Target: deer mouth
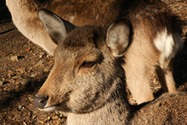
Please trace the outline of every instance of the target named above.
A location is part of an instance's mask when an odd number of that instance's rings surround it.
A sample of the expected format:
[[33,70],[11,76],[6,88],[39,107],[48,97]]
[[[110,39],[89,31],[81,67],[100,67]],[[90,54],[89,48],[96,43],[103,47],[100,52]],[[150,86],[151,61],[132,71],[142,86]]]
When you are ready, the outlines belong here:
[[57,107],[55,106],[49,106],[51,107],[46,106],[43,108],[37,108],[41,111],[48,112],[52,112],[57,110]]
[[33,102],[34,106],[38,108],[41,111],[50,112],[55,111],[59,111],[66,112],[70,111],[70,110],[67,105],[66,103],[69,101],[69,93],[71,92],[66,93],[68,94],[65,94],[64,100],[63,98],[60,102],[56,103],[55,102],[54,104],[55,100],[50,98],[48,95],[40,94],[37,95],[37,93],[34,97],[34,101]]

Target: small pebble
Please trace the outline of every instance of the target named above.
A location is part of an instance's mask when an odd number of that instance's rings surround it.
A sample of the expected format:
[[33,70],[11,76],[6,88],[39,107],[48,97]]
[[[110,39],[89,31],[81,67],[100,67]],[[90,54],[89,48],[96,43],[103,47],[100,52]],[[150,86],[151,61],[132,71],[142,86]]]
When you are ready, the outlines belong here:
[[3,81],[0,81],[0,86],[4,85],[3,84]]
[[2,81],[5,82],[7,80],[4,78],[2,78]]
[[23,122],[23,125],[27,125],[26,122]]
[[62,114],[60,114],[59,117],[62,118],[65,116]]
[[38,116],[35,115],[33,115],[32,119],[34,119]]
[[32,78],[36,77],[36,74],[31,74],[30,77]]
[[60,117],[56,116],[53,116],[52,119],[58,119]]
[[27,85],[28,84],[28,80],[27,79],[23,79],[22,81],[21,79],[21,84],[23,85]]
[[44,68],[44,72],[48,72],[52,69],[51,68],[47,66],[47,67]]
[[47,119],[48,121],[52,119],[51,118],[49,115]]
[[11,59],[13,61],[19,61],[18,58],[18,56],[16,54],[15,56],[11,56],[10,60]]
[[39,123],[44,124],[44,122],[42,121],[38,121]]
[[42,58],[43,57],[45,53],[43,51],[41,54],[40,52],[39,58]]
[[24,107],[22,105],[18,105],[18,111],[22,111],[20,110]]

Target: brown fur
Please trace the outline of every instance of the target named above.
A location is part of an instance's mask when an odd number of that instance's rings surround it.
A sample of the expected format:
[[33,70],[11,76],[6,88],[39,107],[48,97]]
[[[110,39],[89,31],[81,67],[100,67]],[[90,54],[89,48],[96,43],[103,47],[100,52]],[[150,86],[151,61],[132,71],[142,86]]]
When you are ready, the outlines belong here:
[[[44,6],[50,10],[54,11],[56,13],[61,17],[69,21],[78,26],[87,25],[105,26],[109,26],[119,15],[120,7],[123,0],[111,0],[107,1],[99,0],[91,0],[87,1],[77,0],[51,0],[53,1],[45,5],[42,6]],[[43,26],[37,15],[37,11],[40,6],[33,1],[35,0],[20,0],[14,1],[10,0],[6,0],[6,4],[11,13],[13,21],[18,30],[30,40],[36,44],[40,46],[50,54],[53,55],[55,50],[56,46],[52,40],[50,39]]]
[[54,51],[57,46],[51,39],[47,33],[43,25],[39,19],[37,13],[38,8],[36,4],[35,4],[33,0],[20,0],[14,1],[10,0],[6,0],[6,4],[8,8],[11,13],[13,22],[20,32],[30,40],[36,44],[40,46],[50,54],[53,55]]
[[[113,53],[108,46],[107,43],[110,38],[105,39],[106,34],[111,31],[103,28],[92,26],[76,27],[67,35],[62,35],[66,33],[64,28],[72,25],[57,21],[55,21],[60,19],[55,15],[50,13],[45,9],[41,9],[39,12],[39,16],[50,34],[57,32],[55,26],[59,26],[58,33],[65,37],[58,37],[61,42],[57,47],[55,54],[55,64],[48,78],[34,98],[34,102],[35,106],[44,111],[51,111],[58,110],[67,113],[67,125],[106,125],[113,124],[111,125],[140,124],[147,124],[151,125],[158,124],[186,124],[187,102],[187,93],[179,93],[170,95],[166,93],[156,100],[139,109],[137,106],[137,110],[133,111],[133,107],[131,107],[126,99],[125,76],[121,63],[120,59],[113,56]],[[119,24],[123,27],[126,27],[126,24]],[[116,33],[121,34],[122,30]],[[114,29],[119,25],[114,25]],[[58,25],[53,22],[60,23]],[[54,38],[54,35],[50,36]],[[50,20],[45,20],[47,18]]]
[[[89,25],[102,26],[106,26],[106,27],[110,26],[113,22],[113,21],[119,17],[119,13],[122,8],[122,7],[124,0],[58,0],[50,2],[48,4],[44,5],[44,7],[52,11],[62,18],[69,21],[75,25],[78,26]],[[71,21],[71,16],[73,19],[73,21]]]
[[187,110],[186,106],[187,104],[186,97],[187,99],[187,94],[185,93],[178,93],[174,94],[164,94],[160,97],[159,98],[143,107],[135,113],[134,117],[132,121],[132,124],[137,125],[172,125],[170,124],[179,125],[185,125],[187,122]]
[[[103,26],[106,27],[110,26],[116,19],[120,20],[125,18],[131,22],[125,29],[129,28],[130,31],[125,31],[127,38],[123,38],[127,40],[121,44],[111,47],[111,51],[116,52],[114,53],[119,54],[115,56],[121,57],[123,54],[125,63],[122,65],[126,72],[126,78],[127,84],[133,96],[139,105],[144,102],[150,101],[154,99],[153,93],[150,86],[150,73],[155,72],[158,74],[159,80],[164,90],[171,93],[176,92],[175,84],[172,73],[172,63],[175,56],[182,46],[181,36],[180,35],[181,31],[180,26],[177,21],[177,18],[165,4],[159,1],[153,0],[91,0],[87,1],[79,0],[51,0],[47,3],[38,5],[32,0],[19,0],[15,1],[7,0],[7,5],[12,15],[14,23],[19,30],[28,38],[35,43],[43,48],[48,52],[53,55],[55,49],[57,45],[51,40],[40,21],[37,15],[37,9],[42,6],[54,12],[63,18],[78,26],[87,25]],[[128,46],[122,47],[123,43]]]
[[[172,93],[176,91],[175,83],[172,74],[173,70],[172,69],[172,63],[174,58],[176,54],[182,47],[182,40],[180,35],[181,33],[180,25],[178,24],[177,17],[172,14],[171,9],[167,8],[165,4],[158,1],[153,1],[151,0],[146,3],[142,2],[137,3],[136,8],[130,8],[128,13],[128,17],[131,22],[133,30],[132,42],[130,46],[127,50],[125,54],[125,63],[123,66],[126,72],[126,81],[129,88],[133,96],[136,100],[138,104],[143,102],[150,101],[154,98],[149,84],[151,79],[150,74],[156,70],[161,84],[164,90]],[[160,49],[154,44],[162,44],[163,40],[166,39],[164,49]],[[163,31],[167,31],[166,36],[163,35]],[[166,40],[170,38],[170,34],[172,37],[172,41]],[[166,50],[170,50],[170,54],[166,54]],[[171,48],[167,47],[172,44]],[[157,37],[159,40],[158,42]]]

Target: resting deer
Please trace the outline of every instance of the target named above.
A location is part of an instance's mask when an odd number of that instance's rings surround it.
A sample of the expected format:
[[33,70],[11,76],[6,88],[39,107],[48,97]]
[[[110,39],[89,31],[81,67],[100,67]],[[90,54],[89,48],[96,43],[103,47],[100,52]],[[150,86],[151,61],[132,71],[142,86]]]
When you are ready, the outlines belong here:
[[[150,75],[152,72],[156,72],[163,89],[167,92],[172,93],[176,92],[175,83],[173,77],[172,63],[175,56],[182,47],[181,32],[180,25],[178,24],[176,16],[172,14],[171,10],[163,3],[159,1],[149,0],[111,0],[107,1],[97,0],[84,1],[80,0],[68,0],[70,1],[62,0],[53,0],[40,5],[54,11],[56,14],[77,26],[90,25],[108,27],[111,31],[106,36],[110,43],[107,43],[114,55],[124,59],[124,63],[121,64],[126,72],[126,83],[137,103],[140,104],[154,99],[153,93],[150,86]],[[15,25],[25,36],[48,52],[53,55],[58,43],[53,42],[45,30],[37,15],[37,10],[39,5],[32,0],[17,0],[15,1],[7,0],[7,5],[11,13]],[[123,39],[123,31],[115,40],[115,32],[113,35],[113,28],[116,24],[111,24],[117,19],[121,19],[125,17],[125,22],[128,23],[127,28],[124,29],[119,26],[118,30],[128,30],[129,31],[125,31],[127,37]],[[114,42],[118,39],[124,40],[127,42],[121,42],[121,46],[116,46]],[[122,25],[123,21],[121,21]]]
[[187,124],[187,93],[165,94],[159,98],[143,107],[140,109],[134,111],[135,108],[130,106],[126,98],[125,80],[124,76],[125,76],[123,68],[122,69],[120,58],[115,53],[115,49],[108,45],[108,44],[112,45],[114,39],[116,39],[115,44],[117,46],[123,44],[120,42],[126,42],[116,38],[119,34],[123,38],[128,37],[128,30],[119,30],[122,29],[128,29],[129,24],[123,20],[115,23],[107,30],[101,27],[91,26],[76,27],[76,26],[62,19],[53,13],[45,9],[39,9],[39,16],[51,37],[58,45],[54,54],[55,56],[55,64],[46,81],[34,98],[34,105],[43,111],[53,111],[58,110],[67,113],[67,125],[117,125],[132,124],[136,125],[143,124],[141,125],[150,124]]
[[78,0],[41,0],[44,1],[42,5],[38,4],[40,0],[18,0],[14,1],[10,0],[6,0],[6,4],[8,8],[11,13],[13,22],[20,32],[30,40],[36,44],[40,46],[45,50],[51,55],[53,55],[56,47],[56,45],[50,38],[38,17],[37,12],[38,8],[41,6],[53,11],[53,12],[57,14],[62,18],[73,23],[73,24],[78,26],[87,25],[105,26],[109,26],[119,15],[119,12],[121,8],[122,4],[124,0],[111,0],[107,1],[99,0],[90,0],[86,1]]

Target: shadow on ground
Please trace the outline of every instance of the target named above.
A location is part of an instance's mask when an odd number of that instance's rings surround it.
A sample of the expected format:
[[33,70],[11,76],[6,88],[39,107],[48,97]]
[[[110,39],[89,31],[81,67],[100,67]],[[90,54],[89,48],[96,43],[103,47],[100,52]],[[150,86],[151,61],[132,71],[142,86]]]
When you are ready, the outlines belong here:
[[1,112],[3,108],[12,107],[14,106],[14,103],[11,102],[17,101],[21,100],[19,99],[25,96],[23,95],[27,95],[33,93],[37,93],[37,92],[45,81],[47,77],[48,74],[46,74],[46,76],[45,74],[41,80],[34,79],[29,81],[29,83],[21,89],[18,90],[20,91],[14,91],[16,90],[11,91],[7,91],[7,92],[5,91],[2,93],[1,94],[0,108],[1,106],[0,111]]
[[187,33],[185,34],[186,38],[183,46],[183,49],[177,56],[174,63],[174,78],[177,84],[177,85],[181,85],[187,82]]
[[9,12],[7,7],[6,6],[5,0],[0,0],[0,15],[1,19],[0,17],[0,23],[9,22],[11,21],[11,16]]

